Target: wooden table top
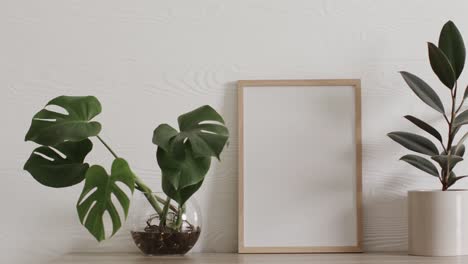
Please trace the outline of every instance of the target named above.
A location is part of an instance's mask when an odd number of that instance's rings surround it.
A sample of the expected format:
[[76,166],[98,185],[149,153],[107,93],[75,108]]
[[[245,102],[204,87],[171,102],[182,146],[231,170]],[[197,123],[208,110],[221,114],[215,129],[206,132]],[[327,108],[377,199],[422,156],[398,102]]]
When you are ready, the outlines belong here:
[[429,257],[409,256],[405,253],[374,253],[352,254],[238,254],[194,253],[183,256],[163,256],[165,257],[146,256],[136,253],[73,253],[60,257],[51,263],[72,264],[91,264],[95,263],[104,264],[131,264],[144,263],[177,264],[218,264],[222,263],[235,264],[239,263],[244,264],[316,264],[343,264],[347,263],[352,264],[391,264],[395,263],[434,264],[455,264],[468,263],[468,256],[452,257]]

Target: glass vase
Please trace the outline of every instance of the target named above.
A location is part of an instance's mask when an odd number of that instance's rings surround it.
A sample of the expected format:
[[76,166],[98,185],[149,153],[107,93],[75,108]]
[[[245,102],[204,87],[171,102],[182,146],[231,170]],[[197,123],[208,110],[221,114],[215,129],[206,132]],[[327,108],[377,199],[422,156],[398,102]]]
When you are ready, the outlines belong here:
[[[132,210],[129,217],[129,226],[131,235],[137,247],[146,255],[183,255],[190,251],[197,241],[200,235],[201,229],[201,219],[199,206],[193,197],[182,206],[171,200],[163,193],[148,193],[135,192],[132,206]],[[161,212],[159,214],[154,207],[156,201]]]

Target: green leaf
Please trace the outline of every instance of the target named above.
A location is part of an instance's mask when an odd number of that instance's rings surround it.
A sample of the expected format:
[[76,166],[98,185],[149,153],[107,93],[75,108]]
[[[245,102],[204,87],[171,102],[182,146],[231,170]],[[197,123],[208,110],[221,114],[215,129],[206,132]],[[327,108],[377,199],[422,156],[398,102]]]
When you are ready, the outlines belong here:
[[190,130],[198,125],[202,122],[212,121],[217,122],[224,124],[224,120],[210,105],[206,105],[184,114],[178,117],[178,121],[179,127],[181,131],[185,131]]
[[[24,169],[30,173],[38,182],[46,186],[51,187],[58,188],[71,186],[81,182],[85,178],[85,174],[89,167],[88,163],[83,163],[86,156],[92,149],[92,142],[88,139],[76,142],[65,142],[53,147],[42,146],[35,149],[25,164]],[[59,152],[58,154],[55,150]]]
[[152,142],[167,151],[170,151],[170,141],[179,133],[177,130],[166,124],[161,124],[155,130],[154,129]]
[[468,96],[468,85],[465,89],[463,98],[466,99]]
[[[174,143],[180,145],[174,147],[175,150],[180,149],[185,139],[187,139],[190,143],[195,157],[205,157],[210,156],[219,158],[220,154],[228,140],[229,134],[228,130],[224,125],[224,119],[210,106],[206,105],[178,117],[178,122],[181,133],[175,139]],[[176,156],[181,151],[175,151]],[[214,122],[217,122],[221,124],[212,123]]]
[[440,34],[438,46],[441,49],[448,59],[454,70],[457,78],[461,75],[464,67],[466,54],[464,42],[461,34],[455,25],[452,21],[448,21],[443,27]]
[[442,103],[439,97],[435,92],[428,84],[418,77],[408,72],[401,71],[400,73],[405,81],[413,91],[421,100],[434,109],[440,113],[444,114],[444,108]]
[[458,180],[468,177],[468,176],[459,176],[457,177],[455,173],[453,171],[451,172],[450,172],[448,180],[448,186],[446,187],[450,187],[458,181]]
[[442,142],[442,137],[438,131],[430,125],[423,121],[415,117],[410,115],[406,115],[405,118],[423,130],[427,132],[433,136],[441,142]]
[[90,96],[79,97],[67,96],[59,96],[48,102],[46,106],[52,105],[61,107],[68,112],[67,114],[51,111],[44,108],[34,116],[29,130],[26,135],[25,140],[35,142],[42,145],[53,146],[68,141],[80,141],[92,136],[98,135],[101,129],[100,123],[90,120],[101,112],[101,106],[97,98]]
[[451,89],[453,88],[455,83],[456,79],[455,73],[446,55],[436,46],[432,43],[428,43],[428,47],[430,63],[433,70],[436,74],[442,83]]
[[196,184],[190,185],[179,190],[174,187],[167,179],[168,178],[163,178],[162,181],[162,188],[165,194],[172,199],[176,201],[179,205],[183,205],[195,192],[199,190],[199,189],[203,183],[204,180],[202,180]]
[[432,157],[430,157],[434,160],[439,163],[440,167],[441,166],[445,171],[447,167],[448,160],[450,160],[449,169],[450,170],[452,170],[456,164],[463,160],[463,158],[455,155],[437,155]]
[[457,153],[462,149],[460,148],[465,148],[463,144],[463,143],[468,137],[468,132],[466,132],[459,141],[455,149],[454,148],[455,153]]
[[[463,157],[465,152],[465,147],[462,143],[460,146],[461,147],[457,149],[457,148],[456,144],[455,146],[451,146],[452,152],[455,152],[452,154],[458,156]],[[447,155],[446,151],[445,150],[441,152],[441,155]]]
[[415,155],[406,155],[402,157],[401,156],[400,160],[404,161],[425,172],[437,177],[439,177],[439,173],[437,169],[432,162],[422,157]]
[[454,172],[450,172],[448,180],[448,184],[447,188],[453,185],[457,180],[457,178]]
[[176,201],[182,205],[199,189],[210,166],[211,162],[211,157],[216,157],[219,159],[220,154],[227,142],[229,135],[228,129],[224,125],[224,119],[211,107],[206,105],[178,117],[178,121],[180,132],[165,123],[156,128],[153,134],[153,143],[158,145],[157,154],[157,160],[162,172],[162,187],[167,196]]
[[[133,194],[135,176],[124,159],[118,158],[113,161],[111,171],[110,177],[102,166],[96,165],[91,166],[87,171],[85,185],[77,204],[77,209],[80,221],[99,242],[106,238],[103,218],[105,213],[108,213],[112,221],[112,236],[120,229],[122,222],[122,218],[126,218],[129,210],[130,200],[125,193],[116,183],[120,182],[127,186]],[[124,216],[119,215],[115,205],[112,200],[112,195],[116,198],[123,210]]]
[[206,105],[182,115],[178,119],[180,133],[175,134],[175,129],[166,124],[161,125],[156,128],[153,135],[153,142],[167,151],[173,152],[175,157],[180,160],[184,159],[186,142],[190,143],[191,148],[193,152],[194,157],[216,157],[219,159],[220,154],[227,142],[229,135],[228,129],[224,125],[224,119],[211,107]]
[[456,155],[462,157],[464,156],[465,152],[465,147],[462,143],[459,148],[456,148],[456,146],[452,146],[452,147],[455,151],[454,155]]
[[459,132],[460,128],[460,126],[453,126],[453,129],[451,133],[451,137],[455,138],[456,134]]
[[468,110],[466,110],[464,111],[455,117],[453,124],[453,125],[457,127],[461,126],[465,124],[468,124]]
[[437,148],[431,141],[426,138],[422,136],[411,133],[405,132],[392,132],[388,134],[390,138],[403,146],[408,149],[416,152],[432,156],[436,156],[439,153]]
[[211,157],[194,157],[189,146],[185,148],[185,154],[183,160],[176,159],[172,154],[159,147],[157,150],[157,160],[162,172],[162,184],[163,190],[168,196],[176,201],[181,205],[185,203],[201,185],[205,176],[209,169],[211,161]]

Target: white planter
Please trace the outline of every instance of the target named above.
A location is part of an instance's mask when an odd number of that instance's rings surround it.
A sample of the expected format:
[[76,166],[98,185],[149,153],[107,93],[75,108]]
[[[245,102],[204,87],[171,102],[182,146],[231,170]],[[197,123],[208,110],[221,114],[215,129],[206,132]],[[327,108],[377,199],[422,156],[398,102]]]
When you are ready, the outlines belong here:
[[410,255],[435,256],[447,256],[468,255],[468,190],[453,190],[445,191],[435,190],[419,191],[408,191],[408,234],[409,238],[408,249]]

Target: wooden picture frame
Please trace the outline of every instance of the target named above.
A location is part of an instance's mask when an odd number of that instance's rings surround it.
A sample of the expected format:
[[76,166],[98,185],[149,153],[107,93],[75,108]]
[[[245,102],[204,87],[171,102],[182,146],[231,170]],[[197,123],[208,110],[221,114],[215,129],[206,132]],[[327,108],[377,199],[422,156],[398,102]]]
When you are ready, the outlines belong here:
[[[239,114],[238,118],[239,148],[239,189],[238,204],[238,249],[239,253],[320,253],[343,252],[362,252],[362,161],[361,138],[361,85],[359,79],[331,79],[327,80],[242,80],[238,81],[238,108]],[[352,239],[353,243],[332,245],[331,244],[323,245],[314,242],[313,245],[300,245],[296,244],[290,245],[281,245],[268,242],[250,242],[246,241],[245,229],[249,223],[245,223],[246,212],[253,200],[246,201],[245,195],[246,189],[244,185],[247,181],[245,173],[245,153],[246,149],[245,142],[246,137],[244,123],[246,114],[258,113],[257,108],[262,108],[264,103],[263,98],[268,97],[270,93],[264,94],[260,97],[258,95],[269,88],[277,93],[279,89],[294,89],[298,87],[297,91],[306,91],[302,88],[312,89],[316,88],[322,91],[328,91],[325,89],[333,89],[341,86],[350,88],[354,96],[353,102],[354,106],[354,127],[353,132],[354,142],[353,144],[355,156],[355,178],[353,182],[355,189],[351,190],[355,195],[355,199],[352,206],[355,208],[355,219],[350,221],[355,223],[355,232]],[[261,99],[255,107],[255,111],[250,111],[253,113],[245,113],[245,107],[249,107],[245,101],[246,91],[259,91],[252,94],[253,98]],[[287,109],[287,106],[279,105],[277,107]],[[252,124],[247,119],[245,123]],[[258,217],[251,217],[248,219],[255,219]],[[249,159],[249,164],[253,164]],[[272,232],[276,232],[273,227]],[[258,236],[266,235],[263,233]],[[256,90],[248,90],[252,88]],[[276,143],[272,140],[272,144]]]

